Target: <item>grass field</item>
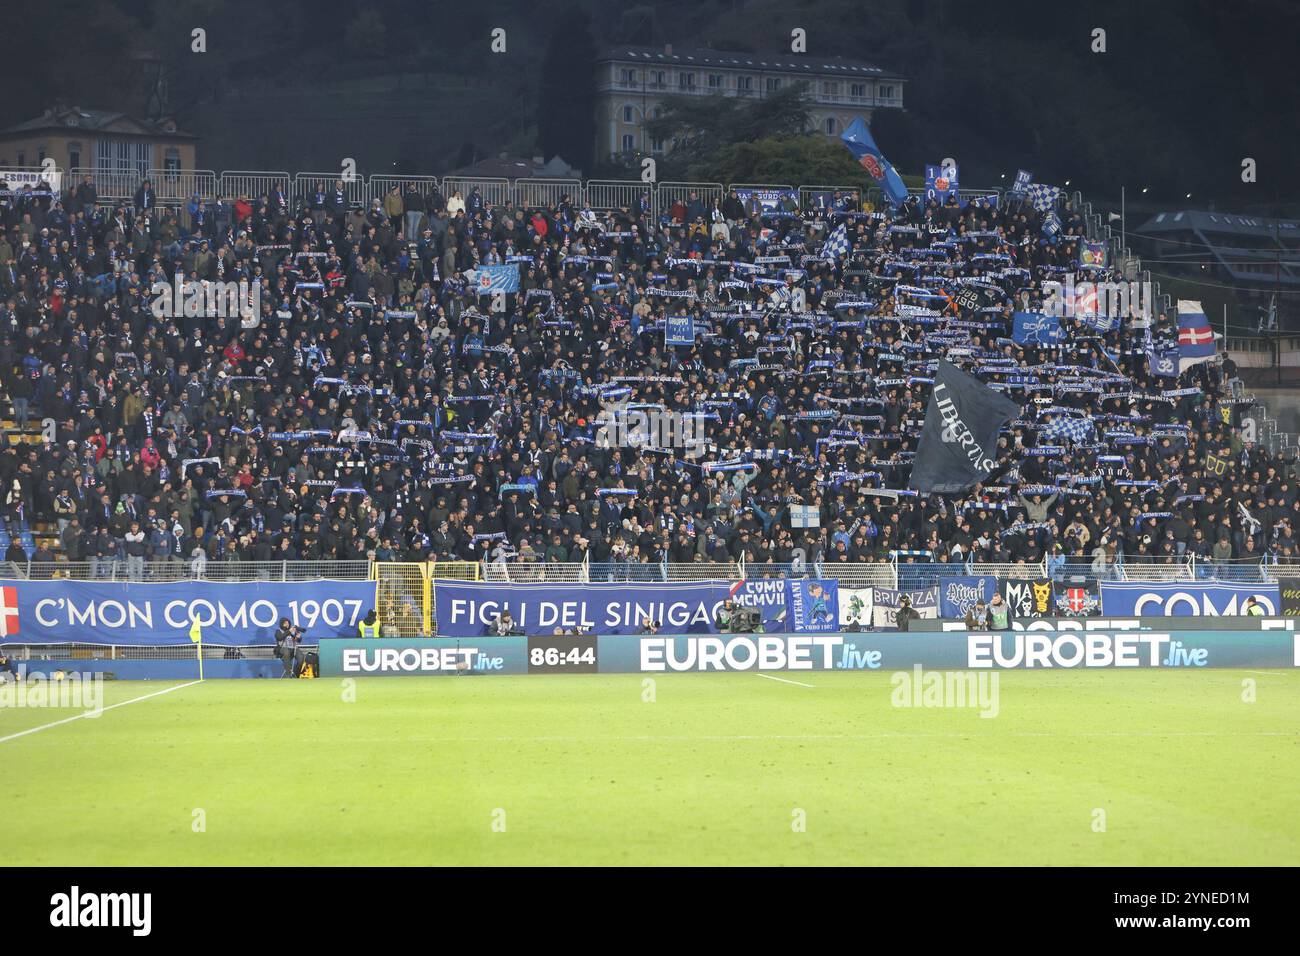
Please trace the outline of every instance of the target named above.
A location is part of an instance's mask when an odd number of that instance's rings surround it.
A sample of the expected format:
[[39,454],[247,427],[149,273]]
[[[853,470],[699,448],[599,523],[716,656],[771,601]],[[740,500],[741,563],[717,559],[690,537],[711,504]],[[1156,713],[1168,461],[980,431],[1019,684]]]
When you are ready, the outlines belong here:
[[[1243,865],[1300,863],[1300,671],[1159,670],[1003,672],[998,717],[982,719],[975,710],[895,708],[887,672],[826,672],[769,679],[752,673],[659,675],[649,703],[640,676],[602,675],[373,678],[356,681],[354,702],[344,702],[341,681],[210,680],[18,737],[10,736],[75,714],[69,710],[0,708],[0,754],[8,779],[0,829],[8,865],[189,864],[854,864]],[[105,704],[128,701],[174,685],[109,681]],[[1256,702],[1243,702],[1243,680],[1255,680]]]

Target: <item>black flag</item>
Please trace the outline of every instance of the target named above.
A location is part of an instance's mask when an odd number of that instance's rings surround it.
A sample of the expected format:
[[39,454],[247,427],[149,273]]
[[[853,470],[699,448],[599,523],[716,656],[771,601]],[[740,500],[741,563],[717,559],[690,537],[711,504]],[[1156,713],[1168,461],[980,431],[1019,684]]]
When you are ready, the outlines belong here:
[[1021,413],[1020,406],[944,360],[940,361],[908,487],[923,493],[954,493],[964,491],[985,479],[995,466],[998,434],[1001,427]]

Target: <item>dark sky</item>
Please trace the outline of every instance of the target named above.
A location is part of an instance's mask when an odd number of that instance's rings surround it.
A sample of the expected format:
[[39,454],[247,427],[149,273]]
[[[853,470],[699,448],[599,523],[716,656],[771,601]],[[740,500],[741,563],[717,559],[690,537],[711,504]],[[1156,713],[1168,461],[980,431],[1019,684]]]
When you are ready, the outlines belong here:
[[[640,4],[578,0],[591,13],[595,41],[729,45],[761,52],[788,51],[791,25],[808,29],[809,53],[841,54],[874,62],[907,75],[907,115],[880,126],[881,147],[908,173],[948,155],[962,162],[963,185],[994,185],[1001,173],[1029,167],[1041,182],[1065,181],[1100,199],[1149,187],[1152,202],[1171,204],[1191,191],[1197,202],[1245,211],[1288,208],[1292,214],[1300,115],[1295,94],[1300,4],[1289,0],[1083,0],[1076,2],[917,0],[696,0]],[[286,0],[272,4],[246,0],[71,0],[43,8],[39,17],[8,18],[0,39],[0,78],[10,95],[0,99],[0,126],[36,116],[57,97],[89,107],[142,110],[141,75],[127,51],[152,51],[169,70],[172,108],[184,125],[204,135],[199,165],[210,168],[334,168],[345,143],[364,171],[386,171],[403,156],[439,174],[468,146],[485,154],[508,148],[523,152],[542,103],[537,98],[543,52],[566,0],[484,0],[472,4],[418,0]],[[495,25],[508,28],[509,54],[490,55],[488,34]],[[439,76],[427,89],[393,82],[396,70]],[[190,30],[203,23],[208,31],[208,53],[190,53]],[[1258,183],[1241,183],[1241,160],[1256,159]],[[1106,53],[1091,52],[1093,28],[1106,29]]]

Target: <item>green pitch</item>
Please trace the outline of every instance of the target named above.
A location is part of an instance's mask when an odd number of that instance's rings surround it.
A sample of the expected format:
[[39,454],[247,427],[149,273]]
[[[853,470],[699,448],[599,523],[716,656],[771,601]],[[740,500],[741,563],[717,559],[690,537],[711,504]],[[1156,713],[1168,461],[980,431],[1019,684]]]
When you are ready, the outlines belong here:
[[[781,674],[790,684],[749,673],[659,675],[650,689],[639,675],[485,676],[362,679],[349,702],[339,679],[208,681],[15,738],[10,735],[73,715],[71,710],[0,709],[0,755],[7,780],[0,830],[7,865],[184,864],[807,864],[1294,865],[1300,862],[1300,671],[1146,670],[1001,673],[998,716],[982,719],[976,710],[893,707],[888,672]],[[110,681],[106,704],[132,700],[170,685]],[[1244,680],[1254,681],[1255,702],[1243,701]]]

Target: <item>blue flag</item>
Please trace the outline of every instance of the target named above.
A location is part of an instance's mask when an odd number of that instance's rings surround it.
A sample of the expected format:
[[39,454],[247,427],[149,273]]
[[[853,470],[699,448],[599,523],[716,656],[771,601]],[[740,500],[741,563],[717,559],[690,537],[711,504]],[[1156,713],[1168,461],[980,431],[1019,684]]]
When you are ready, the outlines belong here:
[[695,344],[695,332],[693,316],[688,315],[682,316],[668,316],[665,321],[665,345],[672,345],[691,346]]
[[907,199],[907,190],[900,176],[878,148],[865,122],[859,117],[846,129],[841,138],[858,163],[865,169],[883,190],[885,194],[896,207]]
[[518,293],[520,280],[519,269],[517,263],[507,265],[487,265],[479,266],[477,272],[477,294],[486,295],[499,292],[506,293]]
[[1064,341],[1065,335],[1058,318],[1044,314],[1018,311],[1014,313],[1013,340],[1020,344],[1054,345]]

